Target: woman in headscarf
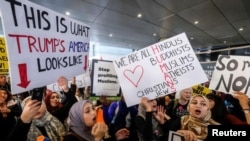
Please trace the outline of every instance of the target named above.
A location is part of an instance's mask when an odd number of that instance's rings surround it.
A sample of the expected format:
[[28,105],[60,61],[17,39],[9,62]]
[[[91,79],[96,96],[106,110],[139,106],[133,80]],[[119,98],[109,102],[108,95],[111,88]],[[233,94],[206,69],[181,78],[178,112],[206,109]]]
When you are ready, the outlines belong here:
[[167,137],[165,131],[168,132],[167,126],[164,124],[168,122],[165,122],[171,118],[169,116],[165,114],[165,111],[163,106],[157,106],[157,103],[155,99],[151,100],[149,100],[145,97],[144,96],[141,100],[141,104],[140,102],[138,109],[138,114],[136,117],[136,125],[138,132],[139,140],[142,141],[166,141],[167,139]]
[[177,119],[171,124],[169,129],[173,131],[175,131],[183,135],[185,139],[185,141],[192,141],[201,140],[201,141],[206,139],[208,134],[208,125],[219,125],[221,124],[215,121],[211,118],[211,113],[209,105],[209,101],[205,96],[198,94],[192,96],[188,105],[188,107],[189,115],[185,115],[178,119]]
[[61,88],[62,89],[61,94],[62,92],[65,97],[64,98],[63,104],[62,101],[62,97],[60,97],[59,93],[55,92],[48,93],[45,97],[45,102],[48,112],[49,112],[54,116],[57,118],[64,124],[68,116],[69,111],[71,107],[77,100],[75,96],[77,85],[76,87],[75,81],[75,77],[72,78],[71,85],[69,88],[68,83],[68,79],[63,76],[60,76],[57,82],[58,84]]
[[29,97],[25,98],[22,103],[23,111],[15,127],[10,133],[7,141],[19,140],[20,141],[32,141],[45,140],[46,138],[50,141],[60,141],[65,134],[66,134],[66,130],[64,126],[57,118],[53,116],[46,110],[46,106],[44,102],[39,101],[30,99],[32,98],[31,97],[30,95]]
[[64,137],[63,141],[101,141],[106,133],[107,133],[108,129],[107,125],[103,122],[96,122],[96,111],[94,106],[90,101],[86,100],[81,100],[83,101],[76,102],[71,108],[69,112],[68,122],[69,130],[70,130],[68,134],[65,136]]

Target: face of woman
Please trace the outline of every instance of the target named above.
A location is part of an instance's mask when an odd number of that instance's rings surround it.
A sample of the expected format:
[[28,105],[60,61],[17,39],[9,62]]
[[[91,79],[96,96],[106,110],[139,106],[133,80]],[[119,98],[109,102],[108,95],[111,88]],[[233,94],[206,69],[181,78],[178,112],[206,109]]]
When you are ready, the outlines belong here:
[[215,105],[215,101],[212,101],[214,100],[209,99],[209,105],[211,107],[209,107],[211,111],[213,109]]
[[57,93],[53,93],[50,97],[50,105],[53,107],[57,107],[60,99],[58,94]]
[[157,102],[154,98],[154,100],[149,100],[148,103],[150,104],[152,112],[158,111],[157,110]]
[[88,102],[84,105],[83,110],[83,115],[84,123],[87,125],[85,126],[92,127],[96,122],[96,111],[94,107],[94,105],[89,102]]
[[189,89],[184,89],[181,94],[181,97],[187,101],[190,100],[190,99],[192,95],[192,90],[188,88]]
[[196,96],[196,97],[191,100],[193,101],[190,101],[190,105],[189,109],[190,115],[191,115],[197,118],[202,118],[206,116],[209,108],[209,106],[206,102],[204,98],[199,96]]
[[8,97],[8,95],[6,91],[4,90],[0,90],[0,103],[6,102],[5,101]]

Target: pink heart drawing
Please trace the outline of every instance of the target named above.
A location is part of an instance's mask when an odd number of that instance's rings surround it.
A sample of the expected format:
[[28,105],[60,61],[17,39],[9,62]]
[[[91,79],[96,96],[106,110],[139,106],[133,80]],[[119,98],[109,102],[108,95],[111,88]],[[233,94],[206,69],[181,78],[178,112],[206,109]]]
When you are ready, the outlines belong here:
[[139,65],[140,66],[136,66],[133,71],[129,70],[125,70],[123,73],[124,76],[136,87],[138,87],[138,85],[142,77],[144,72],[143,67]]

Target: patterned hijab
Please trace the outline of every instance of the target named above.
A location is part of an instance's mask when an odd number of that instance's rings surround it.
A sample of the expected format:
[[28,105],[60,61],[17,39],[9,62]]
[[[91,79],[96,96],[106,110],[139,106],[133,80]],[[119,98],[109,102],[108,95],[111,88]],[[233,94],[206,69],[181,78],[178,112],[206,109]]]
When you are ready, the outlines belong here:
[[198,94],[191,97],[190,102],[188,106],[188,111],[189,109],[193,99],[196,97],[202,97],[205,101],[208,106],[207,114],[202,118],[197,118],[191,115],[192,114],[186,115],[181,117],[181,129],[184,130],[188,130],[192,131],[196,135],[198,139],[202,140],[206,139],[208,132],[208,125],[219,125],[221,124],[215,121],[211,118],[211,112],[209,108],[209,103],[208,99],[205,96]]
[[[66,134],[66,130],[64,126],[57,118],[53,116],[46,110],[44,114],[38,119],[33,119],[31,125],[30,129],[27,136],[27,141],[32,141],[36,140],[39,136],[43,135],[41,131],[40,131],[38,127],[44,127],[45,130],[47,134],[49,139],[52,141],[59,141],[61,137],[65,135]],[[30,95],[29,97],[25,98],[22,103],[22,106],[25,106],[26,101],[31,98]],[[43,103],[44,105],[46,104],[44,103]]]
[[71,107],[71,108],[69,112],[69,126],[70,130],[71,130],[78,135],[83,139],[87,141],[94,141],[94,138],[91,133],[91,127],[87,127],[84,121],[83,116],[84,113],[83,110],[84,105],[88,102],[91,102],[87,100],[82,100],[77,102]]

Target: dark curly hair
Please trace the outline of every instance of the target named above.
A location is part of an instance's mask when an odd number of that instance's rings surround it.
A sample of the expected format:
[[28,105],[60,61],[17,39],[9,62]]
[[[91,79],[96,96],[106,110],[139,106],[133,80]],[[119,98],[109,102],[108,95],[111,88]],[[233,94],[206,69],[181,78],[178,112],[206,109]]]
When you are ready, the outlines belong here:
[[0,90],[6,91],[7,95],[7,99],[4,101],[6,102],[10,101],[12,99],[12,95],[10,91],[4,88],[0,87]]

